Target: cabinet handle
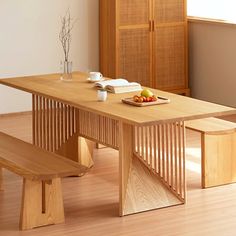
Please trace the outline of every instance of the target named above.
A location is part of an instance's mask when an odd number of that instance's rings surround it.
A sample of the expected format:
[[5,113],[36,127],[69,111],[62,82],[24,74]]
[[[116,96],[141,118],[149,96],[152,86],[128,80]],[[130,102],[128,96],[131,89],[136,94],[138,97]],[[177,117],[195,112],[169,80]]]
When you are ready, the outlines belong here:
[[155,21],[154,20],[150,20],[149,23],[149,30],[150,32],[154,32],[155,30]]
[[152,32],[152,20],[149,20],[149,31]]

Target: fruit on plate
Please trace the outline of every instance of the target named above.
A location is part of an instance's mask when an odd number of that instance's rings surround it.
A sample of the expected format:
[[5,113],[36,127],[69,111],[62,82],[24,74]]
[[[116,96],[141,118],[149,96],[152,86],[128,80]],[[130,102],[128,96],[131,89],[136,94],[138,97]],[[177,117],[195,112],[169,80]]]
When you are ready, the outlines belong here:
[[143,96],[147,98],[150,97],[154,96],[153,95],[152,91],[151,91],[148,89],[143,89],[141,93],[141,96]]
[[153,102],[158,100],[156,99],[158,99],[156,95],[153,95],[149,97],[135,95],[133,97],[133,101],[136,102],[140,103],[147,102]]
[[137,95],[136,94],[133,98],[134,101],[137,102],[139,101],[139,96]]
[[158,97],[157,99],[157,96],[152,93],[153,92],[148,89],[143,89],[141,93],[141,96],[135,95],[134,94],[133,101],[140,103],[146,102],[150,102],[157,101]]

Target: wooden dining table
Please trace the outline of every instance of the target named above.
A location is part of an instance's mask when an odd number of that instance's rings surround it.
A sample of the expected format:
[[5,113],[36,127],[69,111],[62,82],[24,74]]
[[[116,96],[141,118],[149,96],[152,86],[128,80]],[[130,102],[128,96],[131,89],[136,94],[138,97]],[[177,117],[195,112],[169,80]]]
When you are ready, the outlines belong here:
[[116,94],[109,93],[106,102],[97,102],[97,92],[92,83],[87,82],[88,74],[80,72],[75,72],[71,81],[62,81],[59,74],[42,75],[1,79],[0,83],[32,94],[33,144],[52,152],[57,153],[89,167],[93,166],[93,153],[94,143],[100,143],[119,151],[119,215],[122,216],[154,209],[182,204],[186,202],[185,154],[185,121],[208,117],[236,114],[236,109],[158,90],[151,89],[155,95],[169,98],[171,103],[153,106],[137,107],[122,103],[121,99],[131,97],[139,92]]

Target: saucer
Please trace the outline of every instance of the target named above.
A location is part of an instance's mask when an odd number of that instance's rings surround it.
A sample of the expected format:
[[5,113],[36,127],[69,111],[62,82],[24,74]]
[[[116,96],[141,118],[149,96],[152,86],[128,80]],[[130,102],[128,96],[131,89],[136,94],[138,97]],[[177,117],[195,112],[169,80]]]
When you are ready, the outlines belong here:
[[99,80],[92,80],[89,78],[87,78],[87,81],[91,83],[94,83],[104,81],[104,78],[103,78]]

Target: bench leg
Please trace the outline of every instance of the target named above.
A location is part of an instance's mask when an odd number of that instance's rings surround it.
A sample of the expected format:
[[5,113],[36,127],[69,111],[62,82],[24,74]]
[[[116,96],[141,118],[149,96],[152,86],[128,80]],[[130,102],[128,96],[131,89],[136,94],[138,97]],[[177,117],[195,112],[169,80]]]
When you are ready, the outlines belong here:
[[222,185],[231,183],[236,182],[236,133],[230,133],[228,134],[216,135],[202,134],[202,187],[204,188]]
[[1,166],[0,169],[0,191],[3,190],[3,172]]
[[33,181],[24,179],[23,183],[22,204],[21,208],[20,225],[20,229],[23,230],[31,229],[37,227],[54,224],[63,223],[64,221],[64,210],[62,194],[61,187],[61,178],[57,178],[46,182],[38,181]]

